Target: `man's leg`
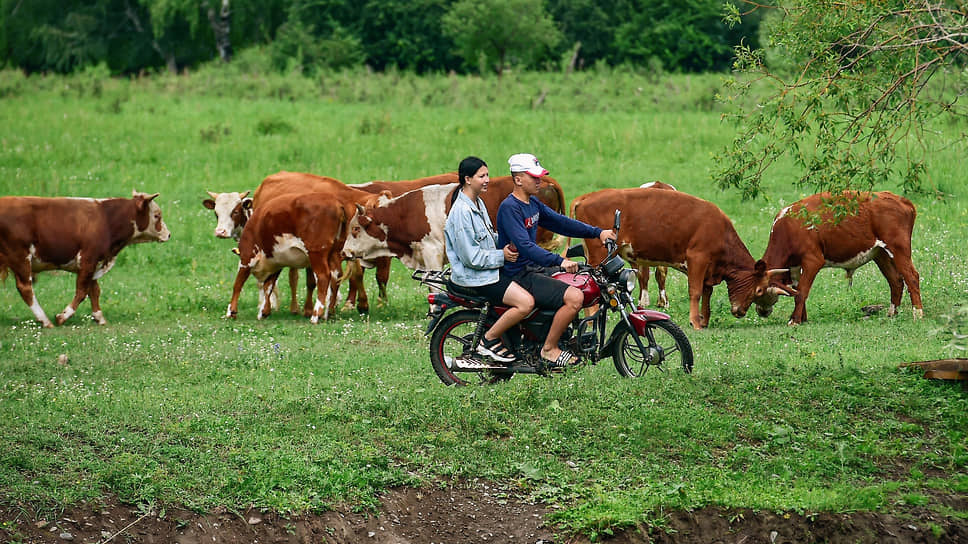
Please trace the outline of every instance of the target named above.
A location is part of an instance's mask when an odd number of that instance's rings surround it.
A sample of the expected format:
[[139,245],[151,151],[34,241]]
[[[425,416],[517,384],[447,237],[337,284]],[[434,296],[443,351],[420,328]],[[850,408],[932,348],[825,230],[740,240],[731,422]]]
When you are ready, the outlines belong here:
[[544,344],[541,351],[541,356],[547,360],[554,361],[560,356],[562,351],[558,346],[559,339],[567,327],[577,315],[581,307],[583,300],[583,295],[581,291],[574,287],[568,287],[563,298],[563,305],[559,308],[554,317]]

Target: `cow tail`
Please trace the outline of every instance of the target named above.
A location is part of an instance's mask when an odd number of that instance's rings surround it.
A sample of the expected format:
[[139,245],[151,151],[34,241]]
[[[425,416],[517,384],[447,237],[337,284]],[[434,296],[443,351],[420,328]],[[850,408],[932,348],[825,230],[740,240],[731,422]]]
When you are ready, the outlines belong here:
[[2,262],[0,262],[0,282],[5,282],[6,279],[8,274],[8,268],[6,264]]

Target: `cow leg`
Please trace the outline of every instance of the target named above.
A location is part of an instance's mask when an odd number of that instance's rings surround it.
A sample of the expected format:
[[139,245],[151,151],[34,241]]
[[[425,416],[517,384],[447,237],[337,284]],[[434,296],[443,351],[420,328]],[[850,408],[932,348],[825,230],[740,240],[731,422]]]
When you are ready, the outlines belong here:
[[713,286],[704,286],[702,297],[701,320],[701,325],[703,328],[708,327],[710,321],[711,313],[710,301],[713,290]]
[[51,328],[54,326],[48,318],[36,298],[32,282],[32,272],[28,263],[26,266],[19,266],[13,269],[16,281],[17,288],[22,298],[31,310],[37,320],[41,323],[44,328]]
[[691,326],[696,330],[702,329],[704,326],[700,312],[700,302],[704,292],[704,287],[705,267],[693,262],[687,261],[687,272],[690,310],[689,311],[689,321]]
[[920,288],[920,279],[919,274],[913,264],[909,247],[901,247],[894,250],[894,263],[908,288],[909,293],[913,308],[913,315],[915,319],[923,318],[923,309]]
[[351,289],[356,289],[357,297],[355,306],[359,314],[367,314],[369,310],[368,296],[365,289],[364,280],[364,276],[365,268],[361,265],[359,260],[356,260],[357,264],[353,270],[353,274],[349,277]]
[[[346,268],[343,278],[349,278],[347,298],[341,309],[344,311],[348,311],[356,305],[358,297],[358,293],[362,280],[363,271],[359,259],[350,259],[345,262]],[[342,267],[342,262],[340,266]]]
[[272,296],[277,290],[277,283],[281,270],[277,270],[266,277],[259,285],[259,310],[256,318],[260,320],[270,316],[273,308],[272,301]]
[[883,250],[875,257],[874,261],[889,284],[891,302],[887,314],[889,316],[895,316],[903,294],[903,282],[892,258]]
[[664,267],[655,267],[655,277],[659,292],[659,300],[656,307],[667,308],[670,306],[666,290],[666,281],[668,273],[668,268],[663,266]]
[[302,312],[304,317],[310,317],[312,313],[313,303],[313,297],[317,284],[316,278],[311,267],[305,268],[306,274],[306,285],[307,293]]
[[376,260],[376,276],[378,288],[378,306],[383,307],[389,305],[387,290],[391,265],[392,261],[390,257],[381,257]]
[[308,255],[311,267],[316,278],[317,287],[316,292],[316,302],[310,320],[312,324],[317,324],[320,319],[328,320],[331,306],[335,304],[335,298],[333,294],[334,280],[338,279],[331,276],[329,259],[323,251],[310,251]]
[[76,282],[75,296],[69,305],[60,313],[56,317],[56,324],[61,325],[75,313],[78,306],[87,297],[91,287],[93,271],[83,268],[78,271]]
[[298,314],[299,308],[298,301],[299,269],[290,267],[288,275],[289,279],[290,294],[291,292],[289,310],[291,314]]
[[637,271],[637,277],[640,289],[639,304],[640,307],[646,307],[650,306],[650,299],[648,291],[648,284],[650,272],[648,266],[640,266]]
[[92,309],[92,317],[98,325],[106,325],[107,323],[103,316],[99,301],[101,290],[98,281],[94,279],[91,283],[91,288],[89,293]]
[[238,302],[242,288],[251,273],[251,267],[240,265],[233,287],[232,297],[225,317],[235,319],[237,315]]
[[822,260],[804,258],[800,267],[801,272],[797,281],[797,293],[794,298],[795,300],[795,306],[790,318],[788,325],[795,325],[807,321],[807,315],[805,303],[815,278],[824,264]]

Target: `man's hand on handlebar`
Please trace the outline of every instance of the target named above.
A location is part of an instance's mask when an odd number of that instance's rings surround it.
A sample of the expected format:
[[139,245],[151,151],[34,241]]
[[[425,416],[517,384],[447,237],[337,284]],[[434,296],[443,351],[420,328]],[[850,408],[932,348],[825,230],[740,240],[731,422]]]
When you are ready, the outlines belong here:
[[579,263],[566,258],[564,258],[560,266],[566,272],[573,273],[577,273],[579,268]]
[[617,240],[617,235],[614,230],[609,229],[605,229],[607,230],[602,230],[599,236],[600,241],[605,245],[606,240],[610,240],[615,241]]

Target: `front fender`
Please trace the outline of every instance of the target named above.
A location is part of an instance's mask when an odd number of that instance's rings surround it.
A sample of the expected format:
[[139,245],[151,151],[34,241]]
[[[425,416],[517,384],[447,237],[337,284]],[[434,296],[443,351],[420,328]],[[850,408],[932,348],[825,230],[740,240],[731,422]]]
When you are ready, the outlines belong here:
[[[667,321],[671,320],[670,316],[661,312],[652,310],[640,309],[628,314],[629,320],[638,336],[643,336],[646,330],[647,324],[651,322],[663,321]],[[612,331],[609,337],[605,342],[600,352],[603,357],[610,352],[617,336],[628,328],[624,321],[620,321]]]
[[643,335],[645,331],[647,323],[659,321],[667,321],[671,320],[671,317],[665,313],[653,310],[643,309],[639,309],[629,314],[629,320],[632,324],[637,334]]

